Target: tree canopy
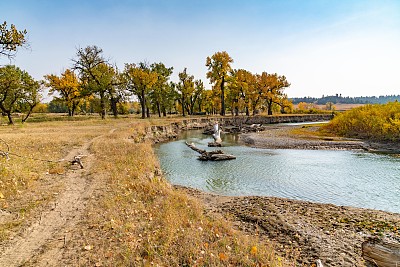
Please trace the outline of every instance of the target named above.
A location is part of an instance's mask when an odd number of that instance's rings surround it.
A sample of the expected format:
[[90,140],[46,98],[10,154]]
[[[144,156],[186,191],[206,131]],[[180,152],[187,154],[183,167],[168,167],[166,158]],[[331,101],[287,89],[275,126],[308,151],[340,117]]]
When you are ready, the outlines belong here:
[[85,49],[79,48],[76,53],[77,58],[73,59],[74,69],[79,71],[80,79],[84,90],[82,92],[87,95],[95,95],[99,97],[100,101],[100,113],[103,120],[106,116],[107,108],[107,101],[110,99],[112,88],[117,85],[118,74],[115,68],[108,64],[103,55],[103,50],[96,46],[87,46]]
[[68,109],[68,116],[74,116],[75,111],[81,101],[82,93],[82,87],[78,78],[72,70],[67,69],[59,76],[53,74],[44,76],[45,80],[46,80],[45,85],[50,88],[50,93],[58,92],[60,94],[61,98],[65,103]]
[[19,31],[12,23],[9,29],[5,20],[3,24],[0,24],[0,55],[3,56],[10,58],[14,57],[17,51],[18,47],[20,47],[26,44],[27,42],[26,36],[27,32],[26,30]]
[[28,73],[13,65],[7,65],[0,68],[0,111],[7,116],[10,125],[14,123],[12,116],[12,112],[26,112],[26,114],[22,120],[24,122],[29,116],[34,108],[40,101],[40,84],[31,77]]
[[149,117],[150,115],[148,111],[147,101],[147,97],[149,93],[152,88],[156,83],[158,78],[158,74],[152,70],[148,64],[144,62],[140,62],[138,65],[134,64],[126,64],[124,72],[125,78],[127,82],[127,89],[131,92],[136,96],[137,96],[140,102],[141,106],[141,110],[142,118]]
[[231,63],[233,63],[233,60],[225,50],[221,52],[217,52],[210,57],[207,57],[206,62],[206,66],[208,67],[208,71],[206,75],[210,80],[210,82],[214,84],[215,89],[219,87],[220,91],[221,103],[221,115],[224,116],[225,114],[225,91],[224,93],[225,82],[227,81],[229,72],[231,71]]

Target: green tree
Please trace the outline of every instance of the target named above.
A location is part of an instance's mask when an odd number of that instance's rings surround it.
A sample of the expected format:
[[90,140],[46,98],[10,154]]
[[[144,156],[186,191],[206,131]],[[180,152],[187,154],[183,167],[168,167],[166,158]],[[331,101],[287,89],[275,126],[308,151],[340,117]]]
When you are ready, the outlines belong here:
[[127,83],[127,87],[130,92],[137,96],[140,102],[141,108],[142,119],[146,118],[146,113],[148,118],[150,116],[149,112],[146,112],[147,104],[147,97],[152,88],[157,81],[158,77],[157,73],[151,70],[147,63],[141,62],[138,65],[134,64],[125,64],[124,75]]
[[63,101],[59,98],[54,98],[49,102],[48,107],[48,112],[53,113],[64,113],[68,112],[68,108],[65,103],[64,101]]
[[10,58],[14,57],[17,51],[18,47],[20,47],[26,44],[27,42],[26,36],[27,32],[26,30],[21,31],[17,30],[15,26],[12,23],[10,28],[7,27],[7,23],[5,20],[2,25],[1,23],[0,26],[0,55]]
[[104,84],[107,88],[107,92],[109,97],[111,109],[114,117],[117,117],[119,113],[118,108],[118,104],[119,104],[125,100],[127,96],[126,87],[126,81],[124,78],[123,74],[119,72],[117,67],[113,67],[109,65],[108,66],[107,70],[104,74],[103,72],[104,76],[103,82],[105,82],[105,84]]
[[209,78],[211,83],[214,84],[214,89],[220,87],[221,109],[221,115],[224,116],[225,114],[225,92],[224,90],[226,81],[227,81],[229,73],[231,70],[231,63],[233,63],[233,60],[226,51],[221,52],[217,52],[211,57],[207,57],[206,62],[206,66],[208,67],[207,78]]
[[179,101],[182,107],[182,116],[186,116],[185,110],[186,111],[190,114],[190,98],[192,94],[193,94],[195,90],[194,85],[194,76],[187,73],[187,68],[184,68],[184,70],[178,74],[179,78],[179,81],[176,88],[180,97],[179,96]]
[[172,82],[169,82],[164,100],[166,107],[167,110],[169,114],[172,114],[172,112],[177,112],[177,104],[179,97],[179,95],[176,88],[177,88],[177,84],[171,81]]
[[68,116],[74,116],[76,110],[80,103],[82,99],[82,87],[78,78],[72,70],[67,69],[59,76],[52,74],[44,76],[45,80],[45,85],[50,88],[50,95],[56,92],[60,95],[62,102],[63,100],[68,109]]
[[82,92],[86,95],[92,94],[98,96],[100,101],[100,112],[102,119],[105,119],[107,107],[107,102],[110,98],[110,91],[116,83],[115,79],[117,74],[115,69],[107,63],[103,56],[103,50],[96,46],[87,46],[85,49],[79,48],[76,55],[78,59],[73,59],[74,69],[78,70],[80,74],[80,78],[84,90]]
[[25,71],[23,71],[17,67],[12,65],[7,65],[0,68],[0,109],[8,118],[9,124],[13,124],[12,113],[17,111],[26,112],[26,114],[21,121],[25,122],[31,113],[33,109],[40,101],[40,84],[36,81]]
[[[192,94],[190,95],[189,96],[189,106],[191,116],[193,113],[194,115],[194,109],[197,102],[198,102],[203,91],[205,90],[203,82],[200,80],[195,80],[194,83],[194,90]],[[199,112],[201,112],[201,108],[199,108]]]
[[160,62],[161,63],[154,63],[150,65],[152,71],[158,74],[156,83],[154,85],[150,95],[151,100],[153,104],[156,108],[159,117],[161,117],[161,112],[166,117],[166,111],[170,101],[168,92],[170,90],[168,81],[170,77],[173,72],[173,67],[167,68],[164,64]]

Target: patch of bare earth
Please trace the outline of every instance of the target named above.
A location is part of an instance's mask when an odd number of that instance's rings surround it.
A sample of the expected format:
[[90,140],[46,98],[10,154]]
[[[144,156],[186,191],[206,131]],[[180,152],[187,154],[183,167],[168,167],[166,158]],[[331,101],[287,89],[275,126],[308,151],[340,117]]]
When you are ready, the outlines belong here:
[[83,155],[82,160],[84,168],[82,168],[78,165],[72,165],[63,178],[57,180],[58,186],[63,188],[58,195],[56,194],[54,199],[43,208],[17,233],[12,236],[11,240],[2,245],[0,249],[0,266],[58,266],[63,254],[63,251],[70,235],[75,229],[76,224],[80,220],[82,215],[94,189],[98,186],[90,176],[91,168],[94,156],[90,152],[90,146],[93,141],[100,137],[96,137],[79,148],[71,150],[64,159],[66,162],[71,161],[78,155]]
[[[361,150],[368,150],[369,146],[366,142],[359,140],[341,138],[337,137],[307,136],[295,135],[290,132],[292,130],[300,127],[298,126],[276,125],[269,125],[264,132],[244,134],[239,137],[241,141],[248,145],[261,148],[276,149],[327,149],[346,150],[350,149]],[[310,133],[319,127],[314,127],[309,129],[308,129]]]
[[362,256],[361,246],[364,241],[376,237],[400,241],[400,214],[385,212],[381,211],[316,203],[272,197],[231,197],[215,195],[184,187],[175,186],[202,201],[211,213],[218,214],[233,221],[236,228],[252,236],[258,236],[262,240],[275,243],[275,250],[286,258],[295,260],[299,266],[312,266],[319,259],[326,266],[366,266]]
[[320,126],[308,126],[304,129],[301,128],[305,126],[291,125],[268,125],[265,130],[266,131],[249,133],[240,135],[240,140],[245,144],[254,147],[272,149],[304,149],[319,150],[323,149],[330,150],[361,150],[375,152],[400,153],[400,143],[380,142],[374,142],[374,141],[340,137],[336,136],[325,136],[319,132]]

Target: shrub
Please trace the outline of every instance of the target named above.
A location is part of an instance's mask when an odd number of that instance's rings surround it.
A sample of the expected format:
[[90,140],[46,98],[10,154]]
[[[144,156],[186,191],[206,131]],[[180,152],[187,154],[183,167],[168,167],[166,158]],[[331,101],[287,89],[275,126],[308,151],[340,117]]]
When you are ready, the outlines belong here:
[[382,105],[378,104],[372,105],[367,105],[347,111],[338,115],[326,126],[326,130],[342,136],[360,138],[381,141],[400,141],[400,103],[396,102],[392,102]]

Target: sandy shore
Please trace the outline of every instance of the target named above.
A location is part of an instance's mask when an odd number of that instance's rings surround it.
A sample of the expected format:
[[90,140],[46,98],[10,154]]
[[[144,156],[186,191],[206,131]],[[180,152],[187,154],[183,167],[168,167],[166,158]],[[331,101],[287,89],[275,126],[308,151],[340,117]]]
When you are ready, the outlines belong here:
[[[271,197],[230,197],[215,195],[184,187],[177,187],[178,190],[183,190],[204,203],[208,211],[215,216],[222,216],[232,221],[237,229],[252,235],[258,235],[262,240],[275,242],[277,251],[283,256],[296,260],[299,266],[310,266],[320,259],[325,266],[366,266],[362,256],[361,246],[363,242],[371,238],[381,238],[400,242],[400,214],[367,209],[348,207]],[[241,141],[251,146],[267,148],[316,149],[339,149],[384,150],[395,151],[392,146],[368,143],[362,141],[338,138],[294,136],[290,133],[291,128],[300,126],[270,126],[265,132],[245,134],[241,135]]]
[[[330,137],[306,135],[294,135],[291,130],[303,127],[301,126],[269,125],[264,132],[242,134],[239,139],[246,145],[260,148],[281,149],[323,149],[346,150],[361,150],[377,152],[400,153],[400,144],[394,143],[380,143],[356,139],[337,137]],[[319,130],[319,126],[308,125],[306,130],[310,132]]]

